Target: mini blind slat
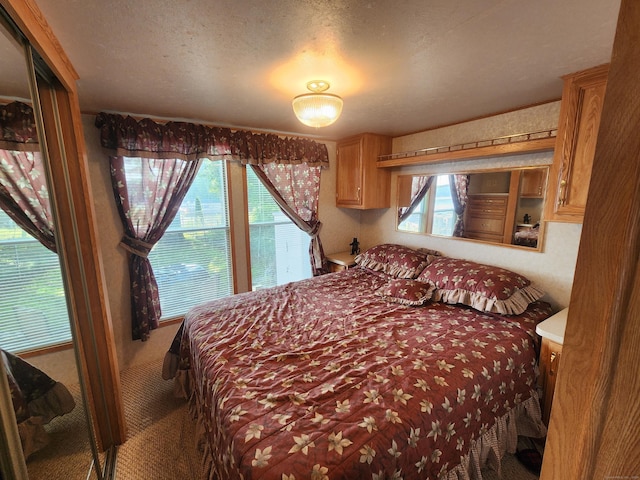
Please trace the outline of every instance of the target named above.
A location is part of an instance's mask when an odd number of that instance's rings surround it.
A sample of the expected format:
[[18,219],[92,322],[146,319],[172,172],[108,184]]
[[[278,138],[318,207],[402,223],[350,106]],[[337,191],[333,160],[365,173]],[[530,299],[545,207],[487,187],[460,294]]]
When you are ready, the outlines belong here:
[[0,347],[14,353],[53,345],[69,341],[71,337],[68,313],[58,256],[44,247],[37,241],[21,230],[4,212],[0,211]]

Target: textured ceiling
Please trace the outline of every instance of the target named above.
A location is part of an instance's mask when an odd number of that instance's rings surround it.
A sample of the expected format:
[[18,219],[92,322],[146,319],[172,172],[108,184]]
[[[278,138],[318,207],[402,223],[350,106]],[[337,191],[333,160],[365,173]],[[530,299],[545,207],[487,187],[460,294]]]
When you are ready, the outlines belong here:
[[[610,59],[620,0],[391,0],[383,1],[337,0],[176,0],[36,0],[79,74],[78,91],[83,112],[114,111],[164,118],[196,120],[204,123],[315,136],[334,139],[365,131],[397,136],[481,116],[560,98],[562,75],[603,63]],[[299,124],[292,111],[291,98],[306,91],[306,81],[323,78],[331,83],[330,92],[344,97],[343,115],[334,125],[318,130]]]

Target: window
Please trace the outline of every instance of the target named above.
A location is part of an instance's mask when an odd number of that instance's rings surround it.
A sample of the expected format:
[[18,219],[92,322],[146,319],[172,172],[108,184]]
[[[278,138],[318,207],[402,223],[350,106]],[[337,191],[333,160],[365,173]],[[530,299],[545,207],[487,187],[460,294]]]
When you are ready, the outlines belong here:
[[253,290],[270,287],[310,277],[312,276],[309,254],[310,237],[296,226],[280,209],[273,198],[255,174],[251,167],[246,167],[247,186],[251,268],[252,286]]
[[406,218],[399,223],[398,228],[399,230],[411,232],[424,232],[426,227],[426,207],[429,196],[429,191],[420,201]]
[[233,294],[232,261],[231,251],[230,228],[227,199],[226,161],[210,161],[205,158],[174,220],[161,239],[154,247],[149,255],[158,286],[163,319],[184,315],[190,308],[202,302],[227,296]]
[[434,217],[432,231],[431,233],[437,235],[452,236],[455,225],[457,216],[455,211],[451,194],[450,179],[450,175],[438,175],[436,185],[434,207]]
[[50,346],[71,340],[70,325],[58,255],[50,251],[18,226],[4,211],[0,210],[0,293],[0,347],[14,353]]
[[452,236],[457,216],[454,209],[449,180],[450,180],[450,175],[438,175],[434,183],[423,198],[416,206],[410,215],[398,225],[398,230],[412,232],[427,232],[435,235]]

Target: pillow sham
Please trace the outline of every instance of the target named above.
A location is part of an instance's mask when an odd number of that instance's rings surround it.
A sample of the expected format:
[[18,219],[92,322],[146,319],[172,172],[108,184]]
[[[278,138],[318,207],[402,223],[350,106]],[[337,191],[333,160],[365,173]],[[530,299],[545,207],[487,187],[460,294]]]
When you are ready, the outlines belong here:
[[502,268],[478,263],[471,261],[446,257],[438,257],[420,273],[416,280],[430,283],[436,287],[433,297],[434,301],[439,301],[452,304],[458,303],[470,306],[480,311],[503,314],[520,314],[525,311],[530,303],[541,298],[546,293],[533,285],[531,281],[522,275]]
[[420,252],[412,248],[395,244],[381,244],[368,249],[364,252],[356,256],[354,260],[356,264],[374,271],[380,271],[396,278],[416,278],[424,268],[427,265],[436,257],[429,253]]
[[420,282],[412,279],[403,279],[395,278],[390,280],[383,286],[376,290],[375,294],[382,297],[387,301],[412,306],[421,306],[428,302],[432,297],[435,288],[432,284]]

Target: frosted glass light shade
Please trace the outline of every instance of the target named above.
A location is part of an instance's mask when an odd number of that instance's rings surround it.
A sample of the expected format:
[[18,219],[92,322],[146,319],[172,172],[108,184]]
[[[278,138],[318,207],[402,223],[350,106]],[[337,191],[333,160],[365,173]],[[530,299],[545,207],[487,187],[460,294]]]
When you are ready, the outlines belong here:
[[306,85],[311,90],[322,90],[297,96],[293,99],[292,104],[294,112],[299,121],[308,126],[319,128],[333,124],[339,117],[342,111],[343,101],[339,96],[321,92],[329,87],[328,83],[320,81],[313,81]]

